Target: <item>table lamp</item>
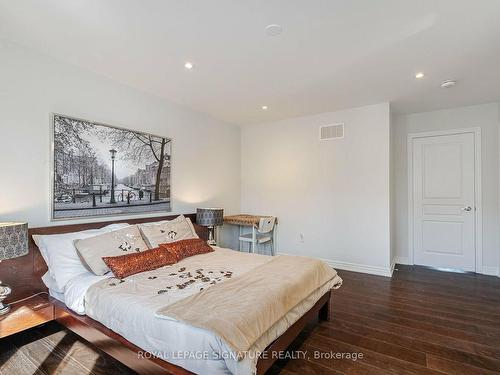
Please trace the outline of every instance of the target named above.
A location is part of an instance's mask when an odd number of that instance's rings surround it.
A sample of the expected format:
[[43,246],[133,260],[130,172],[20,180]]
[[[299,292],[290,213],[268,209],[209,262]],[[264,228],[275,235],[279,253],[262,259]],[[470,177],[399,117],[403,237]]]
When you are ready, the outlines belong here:
[[[28,223],[10,222],[0,222],[0,262],[3,260],[15,258],[28,254]],[[1,302],[11,293],[12,289],[7,285],[3,284],[0,279],[0,316],[6,314],[10,309],[10,305],[5,305]]]
[[200,225],[208,228],[209,233],[209,237],[207,243],[212,246],[216,246],[216,242],[214,230],[215,226],[219,226],[223,224],[223,209],[219,208],[197,208],[196,223]]

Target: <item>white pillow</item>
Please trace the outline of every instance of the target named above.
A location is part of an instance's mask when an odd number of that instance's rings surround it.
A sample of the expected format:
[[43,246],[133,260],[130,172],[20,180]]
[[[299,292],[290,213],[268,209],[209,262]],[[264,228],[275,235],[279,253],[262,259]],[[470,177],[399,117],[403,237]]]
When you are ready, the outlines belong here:
[[[139,225],[144,227],[157,225],[160,224],[167,223],[172,220],[163,220],[161,221],[157,221],[149,222],[138,224]],[[173,220],[174,220],[180,217],[179,216],[174,219]]]
[[172,242],[187,239],[199,238],[190,219],[181,215],[174,219],[169,221],[164,221],[157,223],[140,224],[139,227],[144,239],[150,248],[155,248],[159,246],[159,244]]
[[40,235],[32,235],[33,240],[36,245],[39,249],[42,256],[46,264],[48,264],[48,258],[47,253],[45,247],[42,245],[41,238],[44,236]]
[[33,235],[33,238],[46,262],[48,266],[50,274],[56,282],[57,291],[62,292],[70,279],[83,273],[88,273],[88,271],[81,262],[74,245],[75,240],[87,238],[130,226],[125,223],[123,224],[114,224],[98,229],[63,234],[47,235]]
[[81,259],[83,264],[96,275],[103,275],[110,270],[103,260],[103,257],[112,257],[143,251],[148,249],[147,245],[144,241],[137,225],[133,225],[128,227],[110,232],[97,235],[90,238],[75,240],[74,244]]

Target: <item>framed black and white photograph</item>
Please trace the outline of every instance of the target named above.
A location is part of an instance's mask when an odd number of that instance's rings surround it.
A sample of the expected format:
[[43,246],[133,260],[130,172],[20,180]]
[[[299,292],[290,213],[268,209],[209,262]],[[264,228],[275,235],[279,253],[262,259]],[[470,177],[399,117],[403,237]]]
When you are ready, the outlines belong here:
[[53,119],[53,179],[52,220],[105,216],[139,214],[171,211],[171,139],[164,137],[125,129],[90,121],[54,114]]

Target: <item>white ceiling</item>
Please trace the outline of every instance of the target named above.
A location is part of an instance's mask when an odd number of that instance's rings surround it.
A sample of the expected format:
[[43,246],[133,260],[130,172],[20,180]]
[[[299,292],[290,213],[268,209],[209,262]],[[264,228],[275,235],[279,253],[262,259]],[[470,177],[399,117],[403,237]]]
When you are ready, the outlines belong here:
[[[395,113],[410,113],[500,100],[500,0],[494,0],[170,0],[0,0],[0,37],[52,56],[231,123],[248,124],[389,101]],[[263,28],[272,23],[283,25],[285,32],[277,37],[267,37]],[[440,81],[451,78],[459,80],[456,87],[446,90],[439,88]],[[187,59],[196,65],[192,72],[183,68]],[[417,71],[425,71],[425,78],[418,81],[413,77]],[[262,105],[270,106],[267,111],[260,110]]]

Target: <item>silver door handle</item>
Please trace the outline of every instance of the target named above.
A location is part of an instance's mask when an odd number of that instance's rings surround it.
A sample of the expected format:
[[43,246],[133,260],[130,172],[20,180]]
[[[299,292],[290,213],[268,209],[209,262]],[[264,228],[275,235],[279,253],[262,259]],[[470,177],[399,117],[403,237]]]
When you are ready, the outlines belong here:
[[472,207],[470,206],[465,206],[467,207],[462,207],[461,210],[464,211],[468,211],[466,212],[472,211]]

